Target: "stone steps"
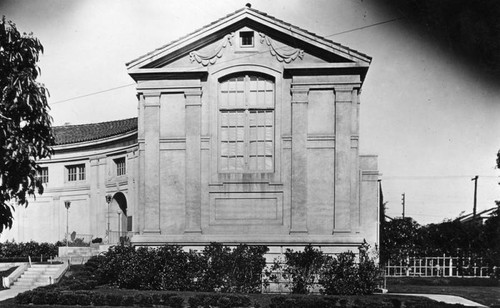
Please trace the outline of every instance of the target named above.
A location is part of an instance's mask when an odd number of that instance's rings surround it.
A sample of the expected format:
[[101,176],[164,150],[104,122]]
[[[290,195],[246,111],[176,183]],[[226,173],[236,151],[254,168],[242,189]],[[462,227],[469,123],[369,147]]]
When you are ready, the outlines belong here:
[[59,270],[64,264],[35,264],[30,267],[14,282],[13,287],[17,287],[28,288],[48,285],[52,283],[55,276]]

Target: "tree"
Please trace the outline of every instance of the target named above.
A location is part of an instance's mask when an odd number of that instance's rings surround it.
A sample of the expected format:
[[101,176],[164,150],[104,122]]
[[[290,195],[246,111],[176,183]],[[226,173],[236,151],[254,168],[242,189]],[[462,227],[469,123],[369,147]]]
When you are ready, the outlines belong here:
[[31,34],[20,34],[13,22],[7,21],[4,16],[0,22],[0,233],[6,228],[11,228],[13,220],[12,212],[15,204],[28,206],[27,196],[34,196],[36,192],[43,193],[43,185],[37,177],[37,173],[40,169],[36,161],[51,156],[54,138],[51,126],[52,119],[48,113],[49,108],[47,100],[48,92],[44,85],[36,81],[41,71],[37,65],[39,54],[43,52],[43,47],[39,40]]
[[411,218],[407,217],[408,218],[398,218],[384,223],[381,230],[382,240],[380,246],[380,262],[383,264],[389,260],[392,262],[398,262],[405,261],[408,257],[418,255],[420,244],[420,225]]

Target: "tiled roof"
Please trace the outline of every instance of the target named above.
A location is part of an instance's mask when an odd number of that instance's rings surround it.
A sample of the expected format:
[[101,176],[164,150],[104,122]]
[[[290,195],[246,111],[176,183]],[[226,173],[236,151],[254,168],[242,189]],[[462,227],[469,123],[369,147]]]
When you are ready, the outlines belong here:
[[268,18],[278,23],[285,25],[286,27],[295,29],[313,36],[330,44],[335,45],[346,50],[350,53],[356,53],[367,58],[371,60],[371,57],[363,53],[340,44],[319,35],[286,22],[268,14],[264,12],[254,9],[250,7],[246,6],[245,8],[239,9],[232,13],[220,18],[217,20],[201,28],[196,30],[154,50],[137,58],[126,63],[127,66],[132,63],[143,58],[145,58],[159,51],[164,49],[169,46],[174,44],[200,31],[218,23],[223,20],[239,13],[245,10],[249,10]]
[[53,129],[55,135],[56,145],[70,144],[95,140],[111,137],[133,131],[137,129],[137,118],[130,118],[128,119],[89,124],[75,125],[55,126]]

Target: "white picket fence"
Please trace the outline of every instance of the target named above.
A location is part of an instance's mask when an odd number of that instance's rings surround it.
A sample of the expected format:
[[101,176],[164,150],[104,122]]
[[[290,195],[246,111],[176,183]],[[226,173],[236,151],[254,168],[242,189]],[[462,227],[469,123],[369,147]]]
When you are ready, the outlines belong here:
[[389,261],[385,267],[385,276],[388,277],[471,277],[489,277],[491,273],[491,268],[484,264],[481,258],[462,258],[443,255],[442,257],[409,258],[404,262],[394,264]]

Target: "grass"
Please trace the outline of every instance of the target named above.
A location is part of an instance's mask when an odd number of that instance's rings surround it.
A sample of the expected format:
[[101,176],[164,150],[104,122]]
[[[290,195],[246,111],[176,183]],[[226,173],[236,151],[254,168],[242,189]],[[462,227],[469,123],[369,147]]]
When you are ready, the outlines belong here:
[[436,294],[454,295],[462,297],[487,306],[496,306],[500,307],[500,287],[497,282],[496,286],[491,286],[495,284],[487,278],[477,279],[475,282],[469,278],[457,279],[453,279],[450,284],[450,279],[442,278],[438,278],[428,279],[428,283],[425,285],[425,279],[416,279],[412,285],[412,278],[402,279],[389,279],[387,281],[387,289],[392,293]]

